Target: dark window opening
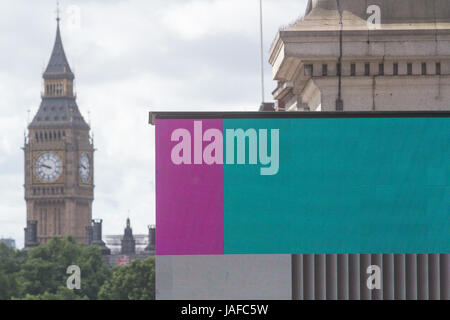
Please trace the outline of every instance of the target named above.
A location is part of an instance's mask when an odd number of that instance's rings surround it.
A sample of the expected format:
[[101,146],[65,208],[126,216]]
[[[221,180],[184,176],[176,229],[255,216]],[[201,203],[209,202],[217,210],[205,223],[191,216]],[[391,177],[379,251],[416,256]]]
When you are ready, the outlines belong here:
[[426,63],[422,63],[422,75],[427,75],[427,65]]
[[398,63],[394,63],[393,68],[393,75],[396,76],[398,75],[399,67]]
[[351,76],[356,76],[356,64],[352,63],[354,64],[351,64]]
[[369,76],[370,74],[370,63],[366,63],[365,66],[365,76]]
[[379,65],[379,75],[383,76],[384,74],[384,64],[382,63],[380,64]]
[[436,73],[437,75],[441,75],[441,63],[436,63]]
[[412,63],[408,63],[407,66],[407,73],[408,75],[412,75]]

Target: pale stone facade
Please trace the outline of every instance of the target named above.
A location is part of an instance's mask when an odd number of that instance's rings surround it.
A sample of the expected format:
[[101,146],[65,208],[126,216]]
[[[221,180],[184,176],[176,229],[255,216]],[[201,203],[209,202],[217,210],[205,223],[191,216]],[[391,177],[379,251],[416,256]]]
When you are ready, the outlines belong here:
[[[349,111],[450,110],[450,1],[446,0],[378,0],[369,2],[358,0],[313,0],[309,2],[305,17],[293,25],[279,32],[271,49],[270,56],[274,79],[278,81],[278,86],[273,93],[277,110],[296,111],[333,111],[340,110]],[[371,14],[366,13],[368,4],[380,6],[381,12],[381,24],[379,29],[374,29],[366,23]],[[339,75],[339,65],[343,67]]]

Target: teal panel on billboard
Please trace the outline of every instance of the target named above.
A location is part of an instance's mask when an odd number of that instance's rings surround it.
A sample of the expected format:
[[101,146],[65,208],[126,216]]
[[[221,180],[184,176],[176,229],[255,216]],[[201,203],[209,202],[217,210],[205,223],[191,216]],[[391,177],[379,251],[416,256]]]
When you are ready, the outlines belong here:
[[[224,160],[231,149],[226,149],[227,130],[254,129],[257,139],[267,138],[267,150],[264,154],[269,155],[274,147],[271,143],[271,132],[278,130],[279,150],[276,174],[262,174],[261,168],[268,167],[267,162],[261,161],[261,143],[257,144],[257,164],[250,164],[252,151],[247,143],[245,165],[223,161],[223,254],[300,254],[377,253],[450,253],[450,127],[448,118],[416,118],[401,117],[397,118],[294,118],[272,119],[223,119]],[[239,153],[237,141],[234,146],[234,156]]]

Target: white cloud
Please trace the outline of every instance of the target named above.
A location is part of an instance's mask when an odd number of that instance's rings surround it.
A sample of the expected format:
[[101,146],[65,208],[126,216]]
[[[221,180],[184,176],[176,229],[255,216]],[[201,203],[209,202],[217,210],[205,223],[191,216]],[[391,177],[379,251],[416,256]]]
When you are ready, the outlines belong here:
[[223,33],[236,33],[249,35],[253,35],[258,28],[258,24],[254,23],[258,17],[258,1],[226,0],[213,0],[209,1],[199,0],[194,0],[179,4],[173,4],[164,11],[162,22],[166,26],[183,37],[190,40],[207,36],[208,35],[215,35]]

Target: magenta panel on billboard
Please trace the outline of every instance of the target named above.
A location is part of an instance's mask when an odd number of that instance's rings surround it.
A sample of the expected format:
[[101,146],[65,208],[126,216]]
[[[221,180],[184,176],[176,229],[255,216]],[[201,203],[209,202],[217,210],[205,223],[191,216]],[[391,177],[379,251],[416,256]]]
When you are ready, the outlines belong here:
[[[218,164],[209,165],[205,164],[197,164],[189,166],[182,166],[174,164],[171,158],[173,149],[172,136],[176,130],[182,128],[188,131],[193,143],[198,132],[194,132],[193,119],[180,119],[174,120],[156,119],[156,211],[160,213],[156,217],[157,229],[156,233],[156,255],[196,255],[200,254],[215,255],[220,255],[224,254],[223,217],[223,166]],[[201,120],[203,131],[212,128],[222,130],[222,119]],[[192,151],[193,163],[198,157],[198,153],[203,151],[198,149]]]

